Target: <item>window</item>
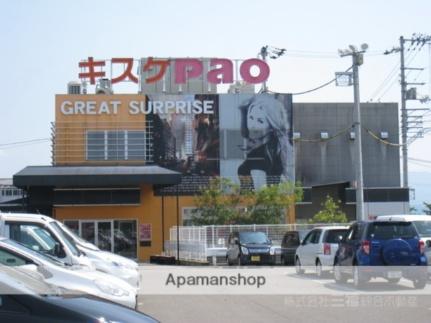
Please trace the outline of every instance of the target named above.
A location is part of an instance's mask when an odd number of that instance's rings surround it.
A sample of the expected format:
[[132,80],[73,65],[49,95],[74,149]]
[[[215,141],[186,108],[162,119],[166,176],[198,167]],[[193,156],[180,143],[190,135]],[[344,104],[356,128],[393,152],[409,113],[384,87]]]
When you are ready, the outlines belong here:
[[348,231],[347,229],[336,229],[334,230],[328,230],[326,234],[325,241],[327,243],[337,243],[340,241],[339,239],[341,235],[344,239],[345,238]]
[[63,258],[67,255],[63,251],[60,256],[55,254],[55,247],[56,243],[59,243],[55,237],[51,232],[40,226],[31,224],[17,223],[8,223],[10,228],[10,239],[19,242],[29,248],[33,250],[47,253],[59,257]]
[[137,228],[136,221],[132,220],[114,220],[114,229],[113,233],[114,237],[114,253],[130,258],[136,258],[137,254]]
[[320,230],[316,230],[313,238],[311,241],[313,244],[318,244],[319,242],[322,231]]
[[75,220],[65,220],[64,223],[71,231],[77,235],[79,235],[79,221]]
[[87,160],[150,160],[147,157],[147,145],[145,131],[128,130],[110,131],[104,130],[106,131],[87,131]]
[[0,249],[0,263],[1,265],[10,266],[21,266],[27,264],[27,261],[23,258],[19,257],[14,254],[13,254],[6,250]]
[[369,239],[373,239],[386,240],[402,238],[403,239],[411,239],[417,236],[416,230],[411,222],[375,222],[369,225],[367,237]]
[[312,232],[309,232],[307,236],[304,239],[303,244],[307,244],[311,242],[314,239],[315,231],[310,231]]

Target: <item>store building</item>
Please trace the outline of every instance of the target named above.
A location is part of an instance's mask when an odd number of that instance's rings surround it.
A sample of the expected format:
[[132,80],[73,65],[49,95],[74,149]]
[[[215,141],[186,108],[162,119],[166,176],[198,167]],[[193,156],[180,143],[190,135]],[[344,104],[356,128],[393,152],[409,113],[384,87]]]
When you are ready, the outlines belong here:
[[[355,218],[353,151],[355,137],[351,132],[353,107],[351,103],[292,103],[292,96],[288,94],[250,93],[252,88],[246,85],[247,91],[241,91],[239,84],[228,94],[218,94],[201,79],[187,84],[187,95],[171,81],[161,80],[152,87],[141,85],[140,94],[113,94],[109,81],[101,80],[94,94],[84,94],[79,84],[69,84],[68,94],[56,95],[55,121],[52,125],[52,141],[53,153],[51,166],[29,166],[14,175],[13,184],[27,193],[26,210],[50,215],[64,222],[86,239],[105,249],[139,260],[148,260],[149,256],[161,253],[171,227],[178,224],[189,224],[194,206],[194,197],[210,178],[216,176],[226,177],[248,188],[284,181],[300,181],[304,189],[304,200],[296,205],[295,212],[286,212],[286,222],[306,221],[318,210],[328,194],[342,201],[342,207],[351,219]],[[408,190],[400,188],[400,174],[398,138],[398,108],[396,103],[370,103],[362,105],[365,208],[368,215],[402,213],[408,210]]]

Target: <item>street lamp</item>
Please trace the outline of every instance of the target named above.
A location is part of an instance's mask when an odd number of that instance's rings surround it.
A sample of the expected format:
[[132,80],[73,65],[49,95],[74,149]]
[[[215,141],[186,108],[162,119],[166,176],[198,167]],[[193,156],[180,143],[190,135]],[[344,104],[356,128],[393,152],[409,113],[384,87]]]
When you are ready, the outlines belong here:
[[354,45],[349,45],[349,49],[339,50],[339,54],[341,57],[352,56],[352,67],[354,94],[354,116],[355,147],[356,155],[354,160],[356,161],[355,165],[356,181],[356,214],[357,220],[365,220],[364,207],[363,180],[362,152],[361,133],[361,119],[360,106],[359,83],[359,74],[358,67],[363,64],[363,55],[368,48],[368,44],[362,44],[359,51]]

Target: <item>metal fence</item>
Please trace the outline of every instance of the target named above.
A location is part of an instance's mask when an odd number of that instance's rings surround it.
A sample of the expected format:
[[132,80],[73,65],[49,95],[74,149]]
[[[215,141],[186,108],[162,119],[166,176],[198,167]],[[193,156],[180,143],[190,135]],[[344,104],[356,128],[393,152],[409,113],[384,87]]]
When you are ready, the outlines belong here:
[[[210,262],[214,263],[224,261],[226,254],[226,249],[228,238],[231,232],[239,231],[253,231],[264,232],[272,242],[274,246],[280,246],[284,235],[288,231],[308,231],[318,226],[339,225],[345,225],[347,224],[326,223],[324,224],[296,224],[252,225],[222,225],[200,226],[183,226],[177,227],[175,226],[170,229],[170,240],[165,242],[165,255],[178,257],[177,241],[179,241],[179,260],[195,262]],[[179,240],[177,240],[177,230],[179,233]]]

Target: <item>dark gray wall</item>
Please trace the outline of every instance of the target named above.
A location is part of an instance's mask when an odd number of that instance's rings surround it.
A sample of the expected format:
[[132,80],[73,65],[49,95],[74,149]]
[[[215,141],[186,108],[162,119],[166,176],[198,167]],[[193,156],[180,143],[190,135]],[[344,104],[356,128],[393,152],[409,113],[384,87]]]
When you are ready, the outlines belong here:
[[[306,139],[319,140],[321,132],[328,132],[330,137],[345,129],[353,124],[353,103],[293,103],[294,131],[301,133],[301,139],[295,143],[296,180],[302,182],[304,186],[311,186],[354,181],[355,175],[353,161],[354,155],[354,140],[348,139],[351,129],[332,140],[324,142],[307,142]],[[364,187],[400,187],[400,170],[399,147],[386,145],[375,139],[362,128],[363,167]],[[399,143],[398,105],[394,103],[361,103],[361,110],[362,126],[379,135],[383,131],[388,132],[389,136],[388,141],[394,143]]]

